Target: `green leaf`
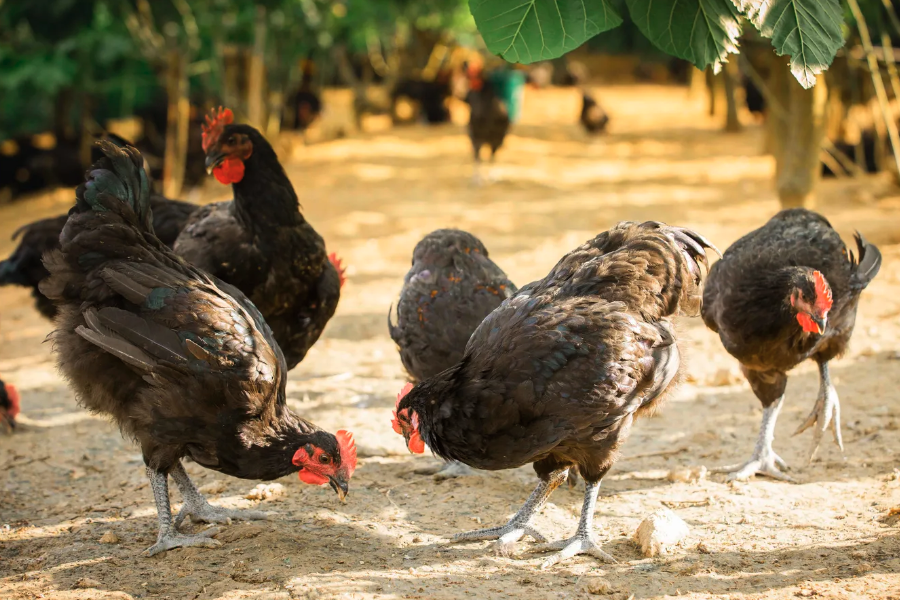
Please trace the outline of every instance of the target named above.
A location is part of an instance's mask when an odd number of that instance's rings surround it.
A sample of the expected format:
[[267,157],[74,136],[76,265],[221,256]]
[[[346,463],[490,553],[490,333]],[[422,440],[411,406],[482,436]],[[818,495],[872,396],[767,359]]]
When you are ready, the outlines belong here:
[[790,67],[792,73],[804,88],[810,89],[816,83],[816,75],[824,71],[832,62],[837,52],[844,44],[842,33],[843,14],[839,0],[772,0],[769,9],[765,13],[760,29],[762,35],[770,38],[778,55],[791,55]]
[[741,32],[741,23],[737,8],[731,0],[627,0],[628,8],[632,19],[643,34],[656,46],[667,53],[689,61],[702,70],[711,64],[717,72],[729,53],[738,53],[737,43]]
[[732,0],[735,5],[738,9],[757,29],[761,28],[763,22],[772,4],[772,0]]
[[589,39],[601,32],[614,28],[622,23],[622,19],[613,9],[609,0],[470,0],[470,9],[488,50],[510,62],[526,64],[556,58],[580,46]]

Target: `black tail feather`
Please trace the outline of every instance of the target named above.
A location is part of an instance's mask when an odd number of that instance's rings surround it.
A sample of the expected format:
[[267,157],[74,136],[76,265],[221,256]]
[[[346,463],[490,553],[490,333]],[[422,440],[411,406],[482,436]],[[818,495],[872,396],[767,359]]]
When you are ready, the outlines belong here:
[[[851,287],[855,290],[860,291],[867,287],[877,274],[880,269],[882,261],[882,256],[878,248],[874,245],[866,241],[862,235],[857,231],[854,235],[858,250],[858,261],[851,282]],[[853,259],[851,251],[851,260]]]

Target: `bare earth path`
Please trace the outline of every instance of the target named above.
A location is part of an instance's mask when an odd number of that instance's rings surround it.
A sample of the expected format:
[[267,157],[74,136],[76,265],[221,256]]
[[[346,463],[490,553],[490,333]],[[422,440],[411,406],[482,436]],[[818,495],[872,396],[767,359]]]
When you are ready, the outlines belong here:
[[[698,319],[680,324],[690,361],[688,378],[658,416],[638,423],[621,460],[604,482],[596,516],[603,547],[621,562],[610,566],[582,556],[542,573],[524,541],[520,557],[498,558],[486,542],[448,547],[445,536],[485,524],[499,524],[520,505],[534,484],[531,468],[437,482],[412,470],[436,462],[433,457],[412,457],[388,424],[396,393],[405,380],[385,319],[417,239],[436,227],[459,226],[481,236],[495,259],[519,285],[544,275],[563,253],[620,220],[661,220],[695,228],[723,248],[779,209],[771,185],[773,163],[759,153],[763,136],[757,127],[736,135],[723,135],[681,88],[619,87],[599,91],[613,118],[611,135],[589,142],[575,126],[539,127],[540,107],[532,106],[499,157],[493,186],[471,189],[469,151],[461,127],[415,128],[297,148],[287,166],[309,219],[351,267],[337,314],[306,360],[290,376],[287,393],[292,406],[326,428],[354,430],[362,456],[346,506],[330,491],[283,478],[284,496],[260,502],[243,498],[257,483],[230,479],[188,464],[188,471],[217,504],[258,507],[275,513],[271,521],[227,525],[218,550],[180,549],[148,560],[139,555],[156,537],[156,518],[138,451],[110,423],[83,412],[56,373],[44,338],[51,326],[37,315],[25,290],[0,289],[0,376],[18,385],[23,397],[22,431],[0,438],[0,599],[101,599],[122,598],[223,599],[516,598],[585,598],[608,582],[611,598],[900,598],[900,525],[887,512],[900,503],[900,195],[879,179],[825,183],[821,209],[848,239],[855,228],[882,248],[885,266],[863,297],[852,349],[832,370],[842,402],[846,453],[825,445],[816,464],[805,466],[810,436],[789,437],[816,400],[817,380],[812,364],[796,370],[774,442],[801,485],[761,480],[729,485],[718,475],[697,483],[672,483],[664,477],[674,467],[732,463],[749,456],[762,410],[730,359]],[[692,527],[688,542],[668,557],[644,560],[628,538],[643,517],[661,506],[669,506]],[[0,254],[13,248],[8,235],[23,222],[67,210],[73,193],[65,191],[0,208]],[[560,488],[536,521],[553,539],[572,535],[581,503],[581,491]],[[228,193],[211,183],[201,196],[210,201]]]

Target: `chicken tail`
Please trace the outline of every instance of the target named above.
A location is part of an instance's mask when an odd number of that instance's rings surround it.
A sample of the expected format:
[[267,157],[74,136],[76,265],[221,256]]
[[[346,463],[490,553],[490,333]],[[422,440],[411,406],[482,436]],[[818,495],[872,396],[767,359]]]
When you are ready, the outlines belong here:
[[97,161],[88,172],[86,181],[77,188],[75,211],[80,213],[91,211],[102,213],[109,211],[116,214],[137,227],[144,232],[153,233],[152,218],[150,203],[150,183],[144,167],[143,157],[139,151],[129,146],[121,148],[109,140],[99,140],[95,145],[105,155]]
[[[671,289],[675,294],[671,295],[664,289],[669,287],[662,281],[664,288],[661,293],[661,297],[677,298],[677,306],[671,304],[663,310],[663,314],[678,314],[686,316],[695,316],[699,314],[702,301],[702,284],[709,271],[709,262],[706,250],[711,249],[721,258],[721,253],[711,242],[697,232],[685,228],[665,225],[659,223],[655,224],[673,240],[683,260],[683,266],[691,277],[677,277],[673,279],[664,276],[665,280],[672,284]],[[655,223],[644,223],[644,227]],[[665,269],[659,273],[665,273]]]
[[855,291],[859,292],[866,288],[878,273],[880,269],[882,261],[882,256],[878,248],[873,244],[866,241],[862,235],[857,231],[854,236],[857,245],[858,253],[858,262],[851,251],[850,254],[850,259],[855,268],[851,279],[851,288]]

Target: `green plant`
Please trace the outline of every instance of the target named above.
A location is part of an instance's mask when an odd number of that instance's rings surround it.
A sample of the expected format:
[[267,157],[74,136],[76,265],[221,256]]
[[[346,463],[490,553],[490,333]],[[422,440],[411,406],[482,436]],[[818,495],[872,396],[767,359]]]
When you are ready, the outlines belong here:
[[[827,69],[844,40],[843,32],[844,12],[839,0],[626,0],[626,6],[632,20],[644,36],[664,52],[689,61],[701,69],[711,65],[717,72],[729,54],[738,53],[738,40],[746,19],[771,41],[777,54],[790,56],[790,68],[795,78],[806,88],[814,86],[817,75]],[[613,0],[470,0],[470,8],[488,49],[507,60],[526,64],[558,57],[576,48],[597,34],[619,26],[623,21]]]

